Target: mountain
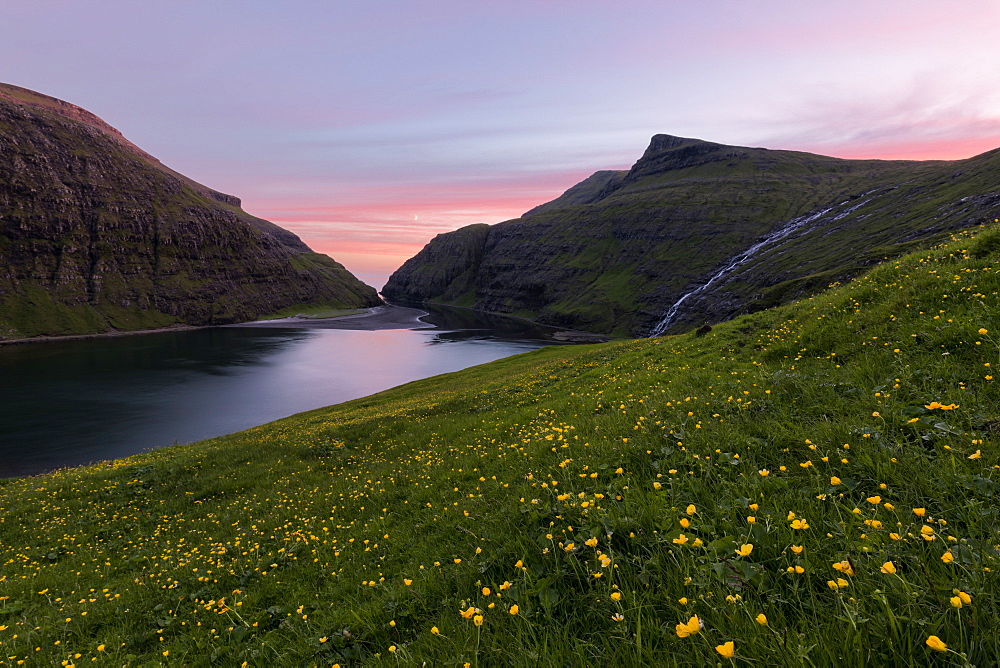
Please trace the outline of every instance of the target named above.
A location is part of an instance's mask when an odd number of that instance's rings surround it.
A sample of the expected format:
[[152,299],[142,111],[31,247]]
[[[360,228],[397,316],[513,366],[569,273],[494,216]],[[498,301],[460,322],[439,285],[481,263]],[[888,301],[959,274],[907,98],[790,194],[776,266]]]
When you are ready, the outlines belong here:
[[242,211],[238,198],[212,190],[162,165],[98,117],[75,105],[12,85],[0,84],[0,339],[141,329],[176,324],[206,325],[251,320],[295,305],[318,304],[357,307],[381,304],[377,293],[328,256],[312,252],[295,234]]
[[628,336],[680,331],[799,298],[854,276],[872,264],[931,242],[950,232],[1000,217],[1000,149],[958,161],[847,160],[799,152],[734,146],[658,134],[630,171],[599,171],[553,201],[530,210],[520,218],[491,226],[475,225],[437,236],[392,275],[382,292],[388,300],[436,302],[525,317],[550,325]]

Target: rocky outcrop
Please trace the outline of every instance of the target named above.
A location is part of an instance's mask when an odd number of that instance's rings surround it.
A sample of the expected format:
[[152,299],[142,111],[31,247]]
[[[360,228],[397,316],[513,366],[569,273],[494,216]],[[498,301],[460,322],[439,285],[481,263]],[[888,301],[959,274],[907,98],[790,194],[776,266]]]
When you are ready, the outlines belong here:
[[0,339],[138,329],[175,324],[219,324],[249,320],[298,304],[332,304],[354,307],[381,303],[376,293],[327,256],[314,253],[291,232],[241,211],[238,199],[209,189],[163,166],[97,117],[76,106],[16,87],[0,84]]
[[680,331],[812,294],[835,281],[848,279],[872,264],[930,242],[946,233],[999,218],[1000,153],[994,151],[962,161],[904,161],[846,160],[798,152],[732,146],[657,134],[641,158],[626,172],[599,172],[555,200],[530,211],[522,218],[489,226],[475,263],[449,260],[465,231],[439,235],[394,274],[383,289],[385,297],[457,304],[487,311],[516,315],[563,328],[632,336],[650,334],[676,304],[667,331]]

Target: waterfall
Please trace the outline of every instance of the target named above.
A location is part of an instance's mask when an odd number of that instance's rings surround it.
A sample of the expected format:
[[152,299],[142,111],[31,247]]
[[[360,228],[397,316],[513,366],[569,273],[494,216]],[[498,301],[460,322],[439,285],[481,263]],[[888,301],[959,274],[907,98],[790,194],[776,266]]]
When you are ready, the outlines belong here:
[[[661,319],[654,327],[649,336],[660,336],[673,324],[682,306],[689,298],[705,291],[718,280],[730,274],[751,260],[762,249],[779,241],[822,218],[832,211],[851,202],[848,200],[790,220],[773,231],[751,247],[727,260],[723,267],[712,274],[707,281],[684,294],[667,310]],[[852,213],[871,199],[864,197],[876,191],[872,190],[860,196],[861,201],[829,218],[829,222],[839,220]]]

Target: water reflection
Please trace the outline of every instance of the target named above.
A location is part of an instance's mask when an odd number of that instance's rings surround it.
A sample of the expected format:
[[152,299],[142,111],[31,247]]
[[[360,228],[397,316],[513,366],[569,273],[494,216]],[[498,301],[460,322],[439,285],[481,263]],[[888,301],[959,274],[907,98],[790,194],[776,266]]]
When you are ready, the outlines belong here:
[[31,474],[60,467],[125,456],[152,448],[230,433],[299,412],[364,396],[410,381],[479,364],[544,345],[528,328],[504,325],[494,330],[467,317],[450,319],[433,314],[434,323],[448,323],[448,329],[358,331],[316,328],[220,328],[126,337],[0,347],[0,477]]

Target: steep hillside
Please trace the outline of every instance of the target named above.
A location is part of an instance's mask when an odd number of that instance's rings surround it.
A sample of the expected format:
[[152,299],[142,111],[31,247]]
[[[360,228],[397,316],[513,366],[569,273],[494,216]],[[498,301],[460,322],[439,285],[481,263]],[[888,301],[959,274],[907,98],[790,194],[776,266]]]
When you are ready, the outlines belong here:
[[74,105],[17,87],[0,83],[0,339],[138,329],[173,324],[218,324],[252,319],[296,304],[327,304],[350,307],[380,304],[377,293],[327,256],[314,253],[293,233],[243,212],[237,198],[214,191],[163,166],[99,118]]
[[712,666],[716,665],[779,666],[993,666],[1000,655],[1000,446],[1000,379],[1000,229],[992,228],[883,265],[825,294],[721,323],[711,331],[590,346],[551,347],[422,381],[217,439],[39,477],[0,481],[0,644],[11,666],[95,665],[457,666]]
[[[474,235],[466,229],[437,237],[393,274],[383,291],[386,298],[451,303],[532,318],[548,324],[623,335],[660,333],[721,320],[810,294],[834,281],[847,279],[886,257],[898,255],[951,231],[991,220],[1000,212],[1000,151],[958,161],[911,161],[845,160],[798,152],[729,146],[657,134],[640,160],[627,172],[598,172],[554,201]],[[448,258],[456,251],[463,258],[461,272]],[[439,281],[445,276],[455,277],[447,285]]]

